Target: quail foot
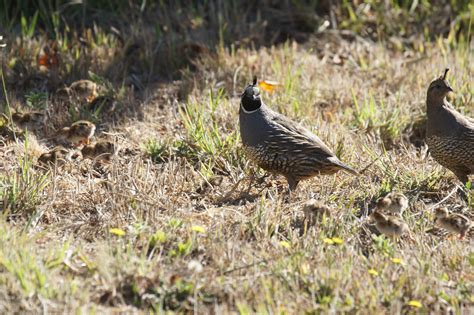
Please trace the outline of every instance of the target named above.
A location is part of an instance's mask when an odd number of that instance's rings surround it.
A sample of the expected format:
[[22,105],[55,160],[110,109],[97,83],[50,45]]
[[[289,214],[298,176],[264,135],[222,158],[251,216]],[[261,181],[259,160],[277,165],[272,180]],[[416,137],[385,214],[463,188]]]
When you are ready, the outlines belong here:
[[287,180],[290,191],[294,191],[300,181],[319,175],[330,175],[342,170],[357,175],[357,171],[341,162],[323,142],[315,135],[305,128],[267,107],[262,101],[258,87],[256,77],[254,77],[253,84],[246,87],[242,95],[239,112],[240,132],[244,150],[248,158],[265,170],[274,173],[283,175]]
[[408,207],[408,198],[404,194],[395,192],[391,192],[384,197],[378,199],[376,207],[377,207],[377,211],[381,212],[385,212],[392,215],[401,215]]
[[452,171],[457,176],[460,181],[464,183],[468,182],[468,175],[474,174],[474,122],[470,120],[454,109],[446,99],[447,93],[454,91],[446,79],[446,76],[449,69],[446,69],[444,75],[432,82],[428,88],[426,101],[427,109],[426,141],[432,156],[438,163]]
[[435,209],[435,223],[440,227],[448,231],[459,235],[462,240],[468,231],[472,226],[471,221],[466,217],[458,213],[452,213],[450,214],[446,207],[439,207]]
[[91,139],[95,132],[96,126],[92,123],[85,120],[81,120],[74,123],[69,127],[64,127],[58,131],[58,137],[74,144],[89,144]]

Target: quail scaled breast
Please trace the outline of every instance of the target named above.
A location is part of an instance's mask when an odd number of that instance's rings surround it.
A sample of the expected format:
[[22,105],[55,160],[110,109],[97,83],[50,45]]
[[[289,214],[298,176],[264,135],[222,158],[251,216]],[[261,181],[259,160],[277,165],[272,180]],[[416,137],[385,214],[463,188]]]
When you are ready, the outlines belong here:
[[446,76],[449,69],[446,69],[444,75],[432,82],[429,87],[427,93],[427,118],[426,141],[432,156],[438,163],[452,171],[458,178],[461,182],[466,183],[469,175],[474,173],[474,123],[453,108],[451,104],[446,99],[447,94],[453,90],[446,79]]
[[258,80],[254,77],[253,84],[248,86],[242,94],[239,113],[240,131],[244,150],[248,158],[265,170],[274,173],[283,175],[287,180],[290,190],[294,190],[300,181],[320,174],[329,175],[343,170],[356,175],[357,171],[342,163],[318,137],[305,128],[267,107],[261,99],[259,90],[256,86]]

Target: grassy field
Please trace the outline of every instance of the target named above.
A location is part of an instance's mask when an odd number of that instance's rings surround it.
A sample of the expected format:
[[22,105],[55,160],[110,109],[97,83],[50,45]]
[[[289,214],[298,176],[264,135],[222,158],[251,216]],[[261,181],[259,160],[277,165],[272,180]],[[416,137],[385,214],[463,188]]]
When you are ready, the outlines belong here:
[[[46,0],[27,6],[22,2],[4,1],[0,21],[6,47],[0,48],[3,86],[0,102],[3,112],[41,110],[46,114],[45,124],[2,139],[0,143],[0,312],[147,312],[271,314],[322,313],[398,314],[421,313],[466,314],[474,312],[474,231],[462,241],[433,226],[433,205],[441,201],[450,209],[474,219],[474,191],[452,193],[460,182],[431,158],[424,143],[425,99],[429,83],[450,67],[449,80],[455,91],[451,100],[456,109],[474,118],[474,45],[472,41],[474,6],[467,1],[447,1],[445,5],[404,1],[344,1],[338,4],[306,1],[262,1],[259,6],[215,0],[191,5],[186,1],[135,4],[103,0],[90,4]],[[359,170],[370,165],[358,178],[344,173],[303,181],[288,200],[284,178],[273,175],[257,181],[265,173],[245,158],[241,148],[238,124],[240,94],[254,76],[282,83],[273,93],[261,92],[268,106],[298,121],[318,135],[345,162]],[[119,146],[118,155],[107,165],[79,158],[46,170],[37,166],[38,155],[55,146],[55,131],[82,117],[97,123],[96,139],[109,139]],[[393,241],[381,235],[367,220],[378,198],[393,190],[407,194],[411,205],[402,217],[411,229],[414,240]],[[114,98],[117,106],[111,113],[55,100],[56,90],[79,79],[91,79],[99,85],[99,94]],[[331,214],[313,226],[305,224],[302,206],[313,197],[331,207]]]

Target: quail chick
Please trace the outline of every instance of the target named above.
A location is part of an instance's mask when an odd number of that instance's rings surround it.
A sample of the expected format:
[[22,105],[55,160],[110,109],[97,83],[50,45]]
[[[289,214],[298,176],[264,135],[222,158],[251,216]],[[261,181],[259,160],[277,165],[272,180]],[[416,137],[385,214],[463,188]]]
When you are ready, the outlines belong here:
[[303,208],[304,218],[307,223],[307,226],[314,226],[317,221],[325,216],[328,217],[330,216],[330,208],[327,206],[319,202],[314,199],[310,200],[304,204]]
[[13,140],[16,138],[24,138],[25,135],[24,134],[22,131],[18,131],[12,128],[8,125],[0,125],[0,137],[4,138],[9,141],[9,140]]
[[39,158],[38,159],[38,163],[44,165],[61,163],[61,164],[68,160],[69,151],[63,147],[59,146],[58,146],[45,153],[41,154]]
[[290,191],[295,190],[300,181],[320,174],[325,175],[333,174],[342,169],[354,175],[358,172],[341,162],[323,142],[315,135],[305,128],[267,107],[261,99],[256,77],[254,77],[253,84],[248,86],[242,94],[239,113],[240,129],[243,147],[248,158],[267,171],[283,175],[287,180]]
[[65,102],[70,100],[72,93],[71,89],[68,87],[64,87],[59,89],[54,93],[54,98],[59,101]]
[[14,137],[23,137],[24,135],[22,131],[16,130],[15,129],[13,125],[11,123],[9,118],[6,114],[2,113],[0,113],[0,137],[4,138],[7,140],[12,140],[16,138]]
[[30,128],[36,125],[42,124],[44,122],[44,118],[45,116],[43,112],[37,111],[32,111],[28,112],[16,112],[12,114],[12,119],[14,123],[22,128]]
[[84,146],[81,151],[83,157],[88,158],[95,159],[103,161],[109,161],[116,152],[116,148],[114,143],[109,141],[100,141],[94,144]]
[[450,232],[455,233],[460,235],[460,239],[463,239],[466,234],[472,225],[471,221],[466,217],[458,213],[449,213],[446,207],[439,207],[435,209],[435,223],[440,227]]
[[69,127],[64,127],[58,131],[58,136],[63,139],[74,144],[89,144],[91,139],[95,132],[96,126],[92,123],[85,120],[81,120],[74,123]]
[[80,80],[74,82],[68,87],[64,87],[57,90],[55,94],[56,99],[62,101],[69,101],[73,98],[77,98],[81,101],[85,101],[89,103],[95,99],[97,95],[97,84],[89,80]]
[[446,79],[446,76],[449,69],[446,69],[444,75],[432,82],[429,87],[427,93],[427,116],[426,141],[432,156],[438,163],[452,171],[458,178],[461,182],[466,183],[469,175],[474,173],[474,123],[460,113],[456,111],[446,99],[447,94],[453,90]]
[[399,218],[391,216],[387,216],[377,211],[374,211],[371,216],[372,220],[375,222],[375,226],[379,232],[389,237],[393,238],[397,238],[405,234],[409,234],[409,230],[408,225]]
[[113,98],[109,96],[100,96],[96,98],[89,104],[89,110],[93,111],[94,112],[99,111],[103,113],[110,113],[114,112],[117,106],[117,101]]
[[408,199],[405,195],[401,193],[391,192],[384,197],[377,199],[377,211],[382,212],[386,212],[392,215],[401,215],[408,207]]
[[97,94],[97,84],[92,81],[88,80],[80,80],[72,83],[69,88],[73,95],[82,101],[85,100],[89,103],[93,101],[96,98]]

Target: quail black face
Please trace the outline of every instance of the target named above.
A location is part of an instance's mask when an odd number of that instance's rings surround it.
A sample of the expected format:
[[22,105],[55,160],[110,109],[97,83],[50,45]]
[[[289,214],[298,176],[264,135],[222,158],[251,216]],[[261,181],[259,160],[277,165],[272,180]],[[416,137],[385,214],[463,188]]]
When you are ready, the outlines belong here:
[[257,81],[256,77],[254,77],[253,84],[246,87],[246,88],[241,98],[241,105],[245,111],[250,112],[258,109],[261,107],[262,103],[260,96],[260,92],[257,86],[256,85]]
[[453,90],[449,83],[446,79],[447,71],[448,73],[449,69],[446,69],[444,75],[437,79],[432,82],[431,83],[428,90],[428,96],[431,98],[444,98],[448,93],[453,91]]

